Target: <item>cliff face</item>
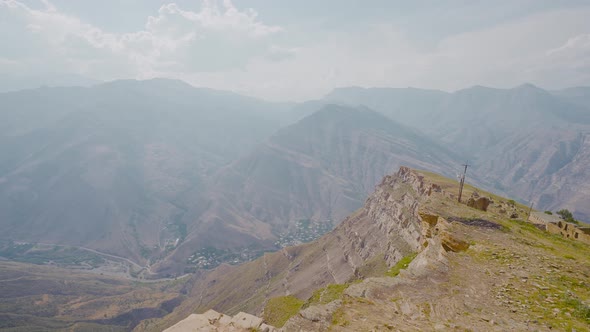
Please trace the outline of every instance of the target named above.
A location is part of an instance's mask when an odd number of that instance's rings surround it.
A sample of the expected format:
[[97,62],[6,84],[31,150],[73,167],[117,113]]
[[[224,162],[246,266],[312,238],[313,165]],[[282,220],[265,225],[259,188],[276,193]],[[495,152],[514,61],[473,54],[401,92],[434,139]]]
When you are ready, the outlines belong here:
[[427,197],[432,188],[424,183],[422,176],[408,168],[402,166],[396,175],[385,177],[371,196],[367,199],[365,204],[358,214],[347,218],[335,232],[336,238],[340,238],[340,232],[344,235],[339,244],[344,258],[350,262],[351,267],[358,268],[378,254],[383,254],[387,265],[391,266],[408,253],[418,251],[421,245],[421,222],[418,212],[418,208],[420,200]]
[[391,267],[403,257],[422,248],[424,237],[418,209],[421,201],[425,200],[436,188],[426,183],[419,173],[406,167],[401,167],[395,175],[386,176],[367,200],[364,206],[348,217],[333,231],[312,243],[283,249],[279,252],[268,254],[252,262],[238,266],[222,266],[206,274],[196,278],[188,300],[166,319],[175,322],[195,312],[201,312],[211,308],[227,314],[233,314],[242,311],[256,314],[260,313],[267,299],[278,296],[293,295],[302,299],[308,298],[314,290],[336,283],[344,283],[361,275],[364,267],[368,264],[377,264],[382,266]]
[[240,311],[261,315],[263,307],[277,310],[275,301],[286,295],[293,295],[306,304],[296,313],[290,312],[282,331],[371,330],[517,330],[521,331],[586,330],[589,322],[587,314],[590,310],[590,246],[554,236],[526,222],[526,207],[467,185],[462,193],[467,197],[488,197],[490,204],[485,212],[456,201],[457,182],[431,173],[416,171],[403,167],[394,175],[385,177],[362,208],[347,218],[332,232],[310,244],[288,248],[237,267],[223,266],[197,278],[187,300],[157,325],[160,330],[173,324],[196,312],[203,312],[211,308],[232,315]]

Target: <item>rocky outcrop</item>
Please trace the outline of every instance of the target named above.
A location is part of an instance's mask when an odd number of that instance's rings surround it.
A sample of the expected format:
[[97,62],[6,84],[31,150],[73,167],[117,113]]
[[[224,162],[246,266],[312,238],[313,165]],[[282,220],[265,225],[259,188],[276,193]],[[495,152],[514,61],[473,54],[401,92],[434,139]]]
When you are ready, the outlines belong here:
[[241,332],[250,331],[271,332],[276,331],[276,328],[266,324],[264,324],[262,318],[257,317],[243,312],[240,312],[233,317],[222,314],[213,310],[209,310],[202,314],[191,314],[190,316],[169,328],[163,331],[168,332],[219,331],[220,332]]
[[[190,298],[182,307],[189,306],[191,311],[203,311],[211,308],[231,314],[237,313],[237,309],[259,314],[264,305],[264,299],[287,295],[293,295],[302,299],[308,298],[314,290],[336,283],[345,283],[360,275],[362,268],[371,262],[378,261],[388,267],[395,265],[404,256],[422,250],[424,239],[422,221],[419,214],[420,202],[426,200],[433,194],[441,191],[440,187],[426,182],[420,173],[402,166],[396,174],[384,177],[373,193],[366,201],[364,206],[348,217],[334,230],[317,241],[300,246],[287,248],[249,263],[234,267],[223,266],[197,279],[193,287]],[[239,286],[240,292],[228,292],[228,290]]]
[[[517,298],[537,296],[539,288],[546,291],[555,290],[553,297],[563,296],[564,285],[560,280],[552,287],[544,287],[550,280],[532,278],[548,271],[555,272],[563,264],[571,264],[567,274],[574,274],[579,264],[567,258],[564,262],[547,264],[546,259],[564,261],[563,256],[536,244],[540,239],[538,232],[523,232],[522,222],[506,220],[507,214],[498,212],[510,205],[515,212],[519,206],[501,198],[486,212],[473,210],[449,196],[447,189],[455,191],[457,186],[454,182],[429,177],[426,181],[419,172],[402,167],[397,174],[385,178],[365,205],[324,238],[306,245],[285,249],[280,255],[270,254],[255,262],[213,276],[199,286],[200,293],[190,295],[203,302],[211,301],[208,289],[234,294],[244,291],[239,297],[214,297],[215,303],[229,302],[229,310],[255,308],[255,301],[276,296],[281,290],[290,292],[301,300],[309,299],[301,310],[287,321],[281,331],[372,330],[376,331],[399,330],[403,331],[424,330],[549,330],[569,320],[574,321],[575,317],[569,313],[544,321],[530,321],[530,312],[540,312],[555,301],[518,303]],[[584,248],[552,240],[552,244],[561,246],[577,260],[585,259],[578,251]],[[326,297],[328,283],[341,283],[339,292]],[[318,289],[319,303],[309,297],[309,288]],[[589,271],[580,271],[578,278],[586,283]],[[442,187],[439,192],[429,181],[438,181]],[[582,331],[583,318],[573,323]],[[260,283],[252,287],[249,278]],[[375,273],[369,275],[366,269],[374,269]],[[405,255],[403,260],[396,259],[396,255]]]
[[[407,269],[402,271],[398,277],[377,277],[365,279],[361,282],[350,285],[344,292],[343,299],[339,299],[326,304],[311,306],[302,311],[287,322],[282,330],[286,332],[295,331],[328,331],[334,324],[338,324],[339,316],[343,302],[366,301],[388,300],[383,295],[384,291],[402,287],[406,287],[420,279],[432,279],[443,278],[450,266],[447,258],[448,252],[464,251],[469,247],[468,243],[458,237],[449,230],[450,225],[445,219],[433,214],[425,213],[418,213],[421,221],[421,236],[422,242],[420,252],[410,264]],[[413,308],[409,304],[400,308],[406,315],[413,315]]]
[[468,206],[479,210],[486,211],[487,211],[488,207],[491,203],[491,199],[487,197],[480,197],[478,193],[474,192],[470,198],[468,199],[467,204]]
[[449,225],[448,221],[437,215],[425,213],[420,213],[420,216],[423,222],[422,225],[422,235],[424,240],[423,247],[427,247],[432,239],[436,239],[445,251],[459,252],[468,249],[469,245],[467,242],[459,238],[448,231]]

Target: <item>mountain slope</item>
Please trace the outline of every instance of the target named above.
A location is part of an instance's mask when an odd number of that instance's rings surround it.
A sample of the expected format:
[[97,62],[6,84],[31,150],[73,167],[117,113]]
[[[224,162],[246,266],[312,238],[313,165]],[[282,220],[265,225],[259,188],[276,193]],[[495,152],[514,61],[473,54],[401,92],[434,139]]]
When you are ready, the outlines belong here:
[[411,88],[374,88],[366,89],[357,87],[337,88],[323,98],[324,101],[344,103],[350,105],[363,105],[379,112],[398,122],[414,128],[420,128],[430,116],[435,115],[439,104],[441,104],[447,98],[449,94],[442,91]]
[[[363,197],[371,191],[382,176],[404,164],[447,172],[452,168],[452,153],[416,132],[367,109],[358,109],[329,105],[299,122],[278,132],[263,147],[237,162],[220,174],[218,181],[221,187],[229,186],[233,189],[241,190],[240,195],[248,199],[254,208],[263,204],[279,207],[272,216],[286,218],[340,219],[362,204]],[[356,206],[346,207],[355,202]],[[231,193],[236,190],[224,190]]]
[[[286,230],[297,220],[310,219],[318,221],[333,220],[338,221],[362,205],[363,198],[385,174],[398,167],[401,163],[448,173],[453,167],[452,153],[414,131],[398,124],[373,111],[330,105],[291,126],[282,129],[253,152],[220,171],[216,178],[210,208],[201,216],[203,230],[217,224],[219,236],[213,236],[198,229],[189,235],[186,246],[195,246],[191,241],[205,245],[236,245],[235,229],[251,236],[242,240],[245,247],[253,238],[274,240],[277,234]],[[185,254],[180,247],[178,254]]]
[[257,312],[261,310],[266,299],[275,296],[291,294],[301,298],[308,298],[314,290],[325,286],[330,283],[343,283],[358,275],[363,266],[374,259],[389,266],[393,265],[406,255],[419,249],[421,245],[421,231],[417,208],[419,198],[429,190],[408,168],[402,168],[396,176],[387,176],[367,200],[365,206],[344,220],[333,231],[316,241],[296,247],[287,247],[278,252],[267,254],[257,260],[238,266],[223,265],[210,272],[196,275],[194,284],[187,301],[180,306],[167,320],[178,320],[194,311],[204,311],[210,308],[232,314],[240,311]]
[[[352,104],[364,104],[405,124],[414,127],[448,148],[462,153],[473,165],[470,174],[478,184],[513,195],[523,200],[535,203],[540,208],[550,209],[569,208],[580,218],[590,218],[589,205],[584,197],[588,191],[585,184],[590,181],[584,169],[584,163],[589,153],[584,143],[590,130],[590,110],[584,102],[587,88],[570,89],[551,93],[527,83],[511,89],[495,89],[478,86],[447,94],[426,90],[410,89],[366,89],[354,88],[356,92],[347,95],[338,91],[328,95],[325,99]],[[576,178],[568,182],[566,178]]]
[[586,107],[586,108],[590,108],[590,87],[574,87],[550,92],[554,95],[562,98],[566,100],[571,103]]
[[[397,174],[385,177],[363,207],[345,220],[332,232],[309,244],[288,248],[237,267],[223,266],[197,278],[187,301],[162,320],[145,322],[136,329],[162,329],[195,312],[203,312],[210,308],[229,314],[242,311],[263,315],[272,308],[268,304],[280,302],[284,295],[295,296],[304,303],[301,310],[290,318],[284,326],[284,331],[373,330],[428,330],[435,329],[520,330],[583,329],[587,326],[590,294],[586,285],[590,280],[589,245],[550,234],[527,222],[525,207],[467,185],[464,192],[467,198],[485,196],[494,201],[485,212],[457,202],[456,197],[458,186],[456,182],[431,173],[411,170],[404,167]],[[520,215],[517,220],[509,220],[512,214]]]
[[183,239],[187,228],[205,207],[200,203],[207,188],[204,178],[247,151],[267,137],[279,127],[281,106],[229,93],[191,87],[183,82],[157,79],[149,81],[118,81],[87,88],[47,88],[0,94],[0,225],[3,230],[1,236],[16,240],[83,246],[130,258],[141,263],[150,258],[157,258],[166,253],[177,238]]

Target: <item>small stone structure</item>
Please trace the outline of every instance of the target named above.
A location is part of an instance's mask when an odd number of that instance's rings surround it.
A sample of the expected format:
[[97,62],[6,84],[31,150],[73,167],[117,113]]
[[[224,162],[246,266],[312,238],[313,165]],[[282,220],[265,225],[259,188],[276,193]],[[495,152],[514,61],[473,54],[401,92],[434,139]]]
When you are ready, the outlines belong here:
[[578,225],[561,220],[556,223],[551,222],[546,224],[547,231],[551,233],[560,234],[565,238],[573,239],[590,244],[590,227],[581,227]]
[[236,332],[249,331],[272,332],[279,331],[274,327],[263,323],[263,319],[243,312],[238,313],[233,317],[219,313],[214,310],[209,310],[202,314],[191,314],[190,316],[167,329],[163,332],[211,332],[215,331],[222,332]]
[[531,223],[545,225],[546,232],[547,231],[554,234],[561,234],[565,238],[576,240],[590,244],[590,227],[584,227],[573,223],[569,223],[555,216],[537,212],[533,212],[528,219]]

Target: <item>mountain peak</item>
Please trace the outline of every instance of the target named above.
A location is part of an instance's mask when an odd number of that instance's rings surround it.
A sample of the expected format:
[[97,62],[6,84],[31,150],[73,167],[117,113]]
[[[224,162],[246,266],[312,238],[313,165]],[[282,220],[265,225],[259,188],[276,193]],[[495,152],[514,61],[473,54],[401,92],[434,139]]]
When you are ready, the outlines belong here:
[[535,91],[544,93],[548,93],[545,90],[531,83],[527,83],[524,83],[514,88],[513,89],[513,90],[530,91]]
[[184,81],[176,79],[162,78],[153,78],[151,79],[142,80],[134,79],[127,79],[115,80],[99,84],[96,86],[105,87],[137,87],[168,88],[172,87],[177,88],[196,88]]

